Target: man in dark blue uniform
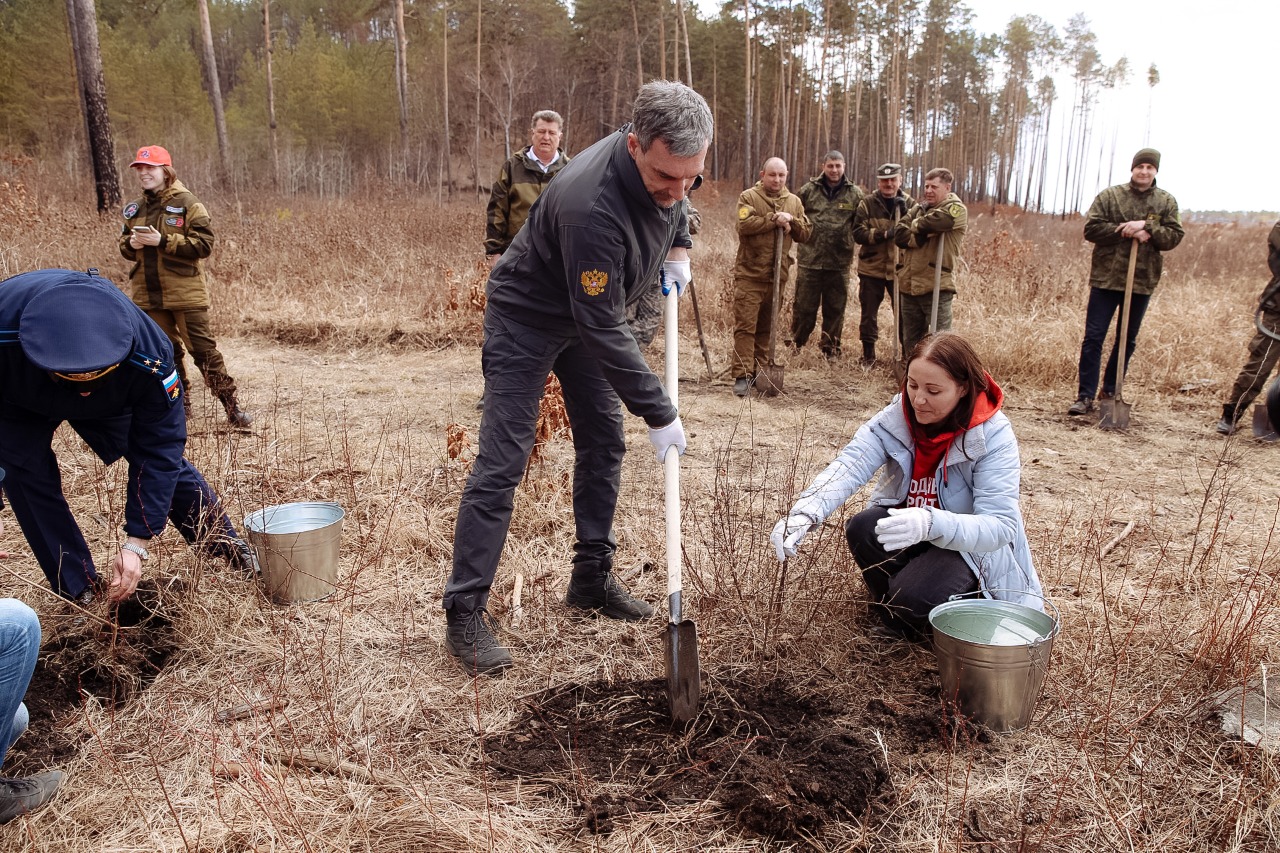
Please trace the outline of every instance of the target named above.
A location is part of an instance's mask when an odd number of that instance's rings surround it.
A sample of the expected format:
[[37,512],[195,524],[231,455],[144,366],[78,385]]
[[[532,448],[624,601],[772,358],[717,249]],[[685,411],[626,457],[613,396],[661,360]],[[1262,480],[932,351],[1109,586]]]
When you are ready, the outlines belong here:
[[0,283],[0,463],[3,491],[33,553],[55,592],[83,604],[92,603],[99,581],[88,546],[67,505],[52,444],[55,429],[65,420],[106,465],[124,457],[129,465],[124,530],[127,537],[112,560],[107,595],[112,602],[125,599],[136,589],[149,542],[171,519],[185,540],[211,556],[218,556],[247,571],[257,570],[252,549],[237,535],[211,487],[184,456],[186,432],[181,385],[173,366],[171,347],[163,331],[110,282],[91,274],[54,269],[19,274]]
[[660,462],[669,448],[684,452],[685,436],[678,414],[659,379],[648,366],[626,321],[626,310],[661,276],[664,288],[682,290],[689,279],[689,237],[684,199],[701,174],[713,129],[711,112],[702,96],[680,83],[656,81],[642,87],[635,100],[632,124],[594,144],[568,163],[535,203],[528,219],[488,279],[482,363],[486,390],[478,453],[463,494],[456,522],[452,573],[442,598],[447,618],[446,647],[470,673],[494,673],[513,665],[510,652],[496,642],[485,605],[510,525],[514,495],[533,446],[540,399],[550,371],[559,377],[576,447],[572,503],[577,532],[566,605],[615,619],[638,620],[652,615],[653,607],[631,595],[611,571],[616,544],[612,528],[625,449],[621,405],[645,420]]

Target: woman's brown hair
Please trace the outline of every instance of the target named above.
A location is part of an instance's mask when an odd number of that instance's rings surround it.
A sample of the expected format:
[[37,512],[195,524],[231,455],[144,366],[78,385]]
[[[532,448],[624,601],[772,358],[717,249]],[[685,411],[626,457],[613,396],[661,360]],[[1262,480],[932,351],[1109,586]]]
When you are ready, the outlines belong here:
[[[980,359],[967,340],[958,334],[948,331],[943,331],[925,337],[918,342],[911,352],[907,362],[908,366],[917,359],[924,359],[941,367],[965,392],[947,418],[932,427],[939,432],[952,432],[967,428],[972,417],[978,394],[989,392],[988,375]],[[913,425],[918,428],[912,407],[908,404],[906,411]],[[907,378],[904,373],[901,389],[904,400],[907,399]]]

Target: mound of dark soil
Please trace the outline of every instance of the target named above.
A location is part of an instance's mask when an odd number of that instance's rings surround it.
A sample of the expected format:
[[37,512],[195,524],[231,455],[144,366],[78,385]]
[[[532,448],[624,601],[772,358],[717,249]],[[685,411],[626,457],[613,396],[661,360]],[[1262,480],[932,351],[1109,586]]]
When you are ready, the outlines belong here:
[[[887,779],[878,751],[838,721],[847,711],[819,697],[798,695],[781,681],[760,685],[734,680],[708,683],[695,721],[687,729],[671,727],[665,680],[655,679],[627,683],[571,685],[543,697],[504,736],[487,746],[487,761],[501,773],[544,781],[580,803],[587,828],[600,834],[612,830],[615,817],[684,802],[718,802],[744,830],[780,840],[800,839],[817,833],[828,821],[864,818]],[[634,782],[629,795],[596,794],[583,778],[599,783]]]
[[67,740],[59,723],[78,710],[90,695],[109,707],[122,704],[150,684],[177,650],[177,637],[172,624],[187,586],[180,581],[142,581],[133,597],[115,606],[97,602],[90,611],[112,623],[111,627],[93,619],[80,619],[74,611],[42,624],[43,643],[24,702],[30,714],[30,727],[15,745],[5,765],[34,771],[56,765],[60,759],[75,752],[80,745]]

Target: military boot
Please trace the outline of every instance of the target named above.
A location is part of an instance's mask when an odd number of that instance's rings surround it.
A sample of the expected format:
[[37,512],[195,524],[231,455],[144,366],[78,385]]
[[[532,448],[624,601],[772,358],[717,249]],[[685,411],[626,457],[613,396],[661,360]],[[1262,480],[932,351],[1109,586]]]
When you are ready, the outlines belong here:
[[64,777],[64,773],[54,770],[26,778],[0,778],[0,824],[4,824],[45,804],[51,800]]
[[872,366],[875,362],[875,342],[863,342],[862,347],[863,348],[862,363],[865,366]]
[[1228,403],[1223,405],[1223,414],[1221,419],[1216,425],[1215,429],[1220,434],[1229,436],[1233,434],[1237,429],[1239,419],[1241,413],[1234,404]]
[[565,599],[565,604],[571,607],[603,615],[609,618],[628,621],[638,621],[653,616],[654,609],[650,604],[632,595],[613,572],[605,571],[576,572],[572,575]]
[[455,596],[453,606],[446,610],[446,648],[469,674],[499,674],[514,664],[509,651],[498,643],[494,636],[496,632],[496,623],[488,612],[483,599],[478,592]]
[[229,423],[235,427],[246,428],[252,424],[253,418],[248,412],[240,408],[235,392],[227,392],[218,396],[226,411]]

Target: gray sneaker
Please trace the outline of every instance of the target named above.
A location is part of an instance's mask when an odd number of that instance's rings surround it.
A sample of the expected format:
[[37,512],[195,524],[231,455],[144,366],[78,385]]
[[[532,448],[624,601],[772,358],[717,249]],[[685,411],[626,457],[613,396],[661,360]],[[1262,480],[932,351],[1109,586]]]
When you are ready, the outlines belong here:
[[655,610],[650,604],[632,595],[612,571],[589,578],[571,577],[564,603],[571,607],[600,614],[609,618],[627,621],[637,621],[651,617]]
[[497,630],[494,620],[484,607],[467,610],[455,604],[453,608],[446,610],[446,648],[459,662],[470,675],[485,674],[499,674],[514,664],[509,651],[498,643],[494,636]]
[[0,778],[0,824],[5,824],[48,803],[53,797],[65,775],[60,771],[53,770],[24,779],[8,778]]
[[1067,413],[1072,416],[1082,416],[1090,413],[1094,411],[1094,400],[1082,397],[1074,402],[1067,410]]
[[746,377],[738,377],[735,381],[733,387],[733,392],[736,397],[745,397],[748,393],[750,385],[750,380]]

